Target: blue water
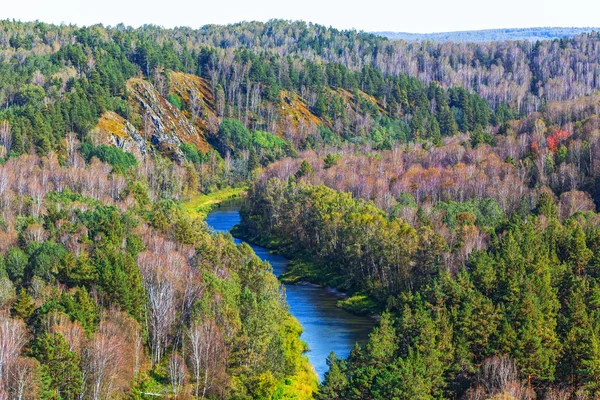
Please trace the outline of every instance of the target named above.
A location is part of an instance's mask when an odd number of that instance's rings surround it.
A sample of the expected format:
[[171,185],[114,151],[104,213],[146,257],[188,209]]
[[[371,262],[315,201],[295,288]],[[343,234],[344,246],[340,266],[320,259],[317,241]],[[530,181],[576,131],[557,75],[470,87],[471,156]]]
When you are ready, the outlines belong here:
[[[356,316],[341,309],[336,306],[338,299],[324,288],[307,286],[285,285],[286,296],[291,314],[298,319],[304,330],[301,338],[308,344],[309,350],[307,355],[321,381],[327,369],[326,359],[333,350],[339,358],[346,358],[356,343],[364,344],[375,323],[371,318]],[[223,205],[212,212],[206,219],[207,224],[217,232],[228,232],[236,225],[240,223],[239,205],[233,203]],[[289,261],[281,255],[270,254],[268,250],[259,246],[251,245],[257,255],[272,265],[274,274],[278,276],[285,272]],[[234,239],[237,244],[242,242],[238,239]]]

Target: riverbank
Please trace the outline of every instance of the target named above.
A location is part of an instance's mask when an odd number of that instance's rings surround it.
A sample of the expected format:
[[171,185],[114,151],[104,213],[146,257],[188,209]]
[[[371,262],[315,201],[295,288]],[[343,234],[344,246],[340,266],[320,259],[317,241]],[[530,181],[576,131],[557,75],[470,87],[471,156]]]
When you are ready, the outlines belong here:
[[[273,390],[267,397],[271,398],[307,400],[314,399],[320,388],[319,378],[306,353],[309,345],[301,339],[303,328],[297,318],[288,312],[280,332],[280,339],[284,345],[284,350],[287,355],[286,360],[293,360],[293,369],[294,373],[276,381],[273,375],[269,373],[260,376],[264,381],[265,387],[269,387]],[[233,188],[229,187],[207,194],[196,196],[180,205],[183,211],[193,218],[199,218],[206,220],[209,214],[222,203],[243,198],[246,193],[247,187]]]
[[263,247],[275,254],[280,254],[290,260],[285,272],[278,277],[283,284],[304,285],[313,285],[324,288],[334,296],[339,298],[337,303],[339,307],[353,314],[361,316],[368,316],[377,319],[384,309],[384,305],[379,303],[367,294],[358,292],[354,293],[348,293],[348,288],[344,288],[344,279],[338,275],[330,273],[323,273],[318,264],[314,263],[308,255],[297,253],[288,248],[285,243],[273,237],[253,236],[247,233],[240,224],[230,230],[233,236],[246,242]]
[[[348,293],[348,289],[343,286],[344,278],[334,274],[324,274],[317,264],[310,260],[310,256],[293,252],[285,246],[283,242],[271,237],[256,237],[248,235],[239,225],[230,230],[233,236],[246,242],[260,246],[284,256],[290,260],[287,271],[278,277],[282,283],[287,284],[301,285],[307,283],[324,288],[340,299],[337,304],[341,308],[356,315],[373,317],[375,318],[383,312],[384,306],[365,293]],[[181,204],[182,209],[188,213],[192,218],[200,218],[205,219],[210,212],[221,203],[232,200],[241,199],[245,196],[248,187],[227,188],[207,194],[198,195]]]
[[228,187],[211,193],[198,195],[193,197],[189,200],[181,203],[181,208],[193,218],[198,218],[205,219],[210,212],[219,204],[226,201],[242,198],[246,193],[248,187],[242,186],[244,187]]
[[[318,376],[321,381],[328,369],[326,359],[333,350],[338,357],[347,358],[357,342],[362,346],[367,342],[369,334],[375,325],[373,319],[347,312],[337,305],[339,294],[311,284],[303,285],[299,284],[285,285],[285,299],[288,305],[290,314],[299,322],[302,329],[300,339],[308,344],[309,351],[305,353]],[[206,224],[216,232],[231,232],[232,228],[241,222],[240,208],[242,204],[238,201],[224,203],[210,213],[206,219]],[[273,275],[278,276],[285,272],[289,264],[289,260],[279,254],[275,254],[267,249],[256,244],[248,243],[257,256],[271,265]],[[306,382],[306,376],[310,376],[309,369],[301,368],[296,371],[304,371],[305,378],[298,376],[298,382]],[[241,243],[240,239],[236,237],[236,243]]]

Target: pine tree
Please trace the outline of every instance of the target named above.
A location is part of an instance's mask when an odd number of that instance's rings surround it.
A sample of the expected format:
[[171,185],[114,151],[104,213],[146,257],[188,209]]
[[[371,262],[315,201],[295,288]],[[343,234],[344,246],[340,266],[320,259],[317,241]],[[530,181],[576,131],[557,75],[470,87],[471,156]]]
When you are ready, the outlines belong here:
[[55,393],[58,398],[69,399],[78,399],[83,383],[82,373],[79,367],[80,360],[76,353],[69,350],[69,346],[63,335],[56,333],[51,335],[46,333],[37,339],[32,352],[42,365],[42,373],[48,376],[50,381],[50,389]]
[[65,309],[65,312],[73,319],[80,322],[85,330],[87,334],[94,332],[97,326],[98,312],[96,303],[89,295],[85,288],[77,288],[73,294],[63,293],[61,303]]
[[578,385],[582,377],[585,373],[583,363],[588,357],[592,349],[591,337],[592,327],[585,300],[586,293],[589,287],[585,279],[574,277],[568,290],[568,298],[566,306],[568,324],[564,329],[566,334],[563,340],[564,347],[559,368],[561,373],[569,383]]
[[458,132],[458,128],[456,123],[452,112],[448,106],[442,108],[438,114],[437,120],[438,118],[441,134],[444,136],[454,136]]
[[581,275],[583,270],[586,268],[593,255],[592,251],[586,246],[586,236],[580,225],[576,225],[571,235],[571,239],[568,248],[568,260],[575,269],[577,275]]
[[422,137],[424,133],[424,118],[422,112],[416,112],[413,116],[410,122],[410,126],[413,140],[414,139],[418,139]]
[[584,385],[584,387],[596,396],[600,395],[600,333],[600,325],[597,321],[591,328],[588,333],[589,337],[588,341],[589,345],[587,355],[581,362]]
[[489,145],[493,144],[493,138],[490,133],[484,130],[482,126],[478,124],[473,131],[471,135],[471,146],[475,147],[480,144],[489,144]]
[[398,360],[394,376],[393,384],[388,385],[388,389],[385,393],[380,393],[379,399],[401,399],[432,400],[440,397],[435,394],[436,390],[430,376],[429,366],[419,353],[411,349],[406,357]]
[[23,287],[19,293],[17,299],[13,305],[12,312],[13,316],[26,320],[30,318],[33,314],[36,308],[36,306],[31,296],[27,292]]
[[331,352],[327,359],[328,371],[325,373],[322,387],[318,395],[318,399],[328,399],[333,400],[344,399],[343,394],[348,383],[348,380],[345,374],[345,361],[338,359],[334,352]]
[[250,150],[249,154],[248,163],[248,172],[250,173],[255,170],[259,168],[260,168],[260,161],[255,149],[253,146]]
[[376,368],[383,368],[384,366],[393,362],[395,354],[398,348],[397,344],[395,343],[396,337],[396,331],[393,325],[393,321],[391,313],[387,312],[382,314],[379,324],[369,336],[369,340],[366,346],[366,355],[369,360],[371,365]]
[[303,160],[298,171],[295,174],[296,179],[298,179],[302,177],[311,177],[314,173],[314,171],[311,165],[305,160]]
[[554,379],[554,374],[560,347],[554,328],[556,324],[555,316],[543,311],[544,305],[536,295],[530,291],[525,293],[514,318],[518,321],[517,341],[515,351],[515,357],[521,372],[527,376],[530,383],[533,378],[543,381],[550,381]]
[[29,262],[27,254],[24,251],[17,247],[13,247],[8,250],[6,257],[6,270],[11,281],[17,286],[24,284],[25,275],[25,271]]
[[59,280],[73,286],[88,285],[97,279],[97,271],[89,261],[88,254],[84,253],[77,258],[73,253],[68,252],[65,257],[64,262],[59,272]]
[[324,160],[324,168],[326,169],[330,168],[336,164],[340,156],[329,153],[328,153]]
[[544,192],[540,196],[538,200],[538,205],[537,209],[538,215],[543,215],[550,219],[551,218],[557,218],[558,214],[557,207],[555,203],[550,194]]
[[429,139],[433,142],[435,146],[439,146],[438,147],[442,145],[442,141],[440,128],[437,119],[434,117],[430,117],[428,123],[428,135]]

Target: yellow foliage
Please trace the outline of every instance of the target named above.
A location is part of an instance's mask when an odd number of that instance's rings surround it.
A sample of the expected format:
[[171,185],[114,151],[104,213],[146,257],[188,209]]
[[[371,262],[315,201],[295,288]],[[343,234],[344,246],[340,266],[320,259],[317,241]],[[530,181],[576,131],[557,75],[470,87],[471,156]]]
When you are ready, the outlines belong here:
[[207,194],[203,194],[196,196],[194,196],[189,200],[181,204],[182,209],[193,218],[205,218],[214,206],[226,200],[242,197],[247,189],[242,187],[236,188],[229,187],[224,189]]
[[125,124],[125,119],[119,115],[112,111],[108,111],[103,114],[99,120],[97,126],[98,130],[102,133],[108,134],[112,134],[124,139],[128,138],[127,130]]
[[[292,96],[288,91],[282,90],[280,94],[279,109],[282,117],[282,121],[286,121],[287,117],[291,117],[295,126],[298,126],[301,120],[303,120],[305,124],[314,124],[315,126],[323,124],[325,123],[310,111],[304,101],[297,96]],[[277,133],[283,133],[283,126],[279,127],[281,131]]]

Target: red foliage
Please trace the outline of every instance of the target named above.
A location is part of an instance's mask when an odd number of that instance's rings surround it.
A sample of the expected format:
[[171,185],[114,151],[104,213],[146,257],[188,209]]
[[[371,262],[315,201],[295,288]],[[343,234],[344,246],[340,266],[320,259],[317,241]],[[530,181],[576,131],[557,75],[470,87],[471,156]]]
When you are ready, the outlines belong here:
[[554,136],[549,136],[547,139],[547,144],[548,148],[552,153],[556,153],[558,150],[558,139]]
[[567,131],[563,130],[559,130],[553,135],[559,140],[563,140],[568,138],[570,134]]
[[568,138],[570,133],[564,130],[557,130],[554,134],[548,137],[547,140],[548,149],[553,153],[557,152],[559,147],[559,142]]

